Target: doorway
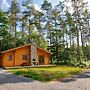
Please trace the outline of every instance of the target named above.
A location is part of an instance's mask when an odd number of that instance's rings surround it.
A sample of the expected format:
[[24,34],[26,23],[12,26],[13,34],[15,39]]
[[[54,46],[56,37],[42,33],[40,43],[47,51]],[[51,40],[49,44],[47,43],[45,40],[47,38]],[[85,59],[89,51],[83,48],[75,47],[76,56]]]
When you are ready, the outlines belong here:
[[44,55],[40,56],[39,57],[39,65],[44,65],[44,58],[45,60]]

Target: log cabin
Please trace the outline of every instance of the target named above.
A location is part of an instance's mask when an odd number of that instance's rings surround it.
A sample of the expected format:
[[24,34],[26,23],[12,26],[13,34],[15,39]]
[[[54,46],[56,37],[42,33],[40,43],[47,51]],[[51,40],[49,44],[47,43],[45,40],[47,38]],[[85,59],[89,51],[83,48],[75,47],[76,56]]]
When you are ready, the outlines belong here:
[[0,66],[4,67],[8,67],[21,66],[29,66],[42,65],[46,65],[50,64],[50,58],[51,52],[48,51],[36,46],[31,44],[26,44],[28,45],[25,45],[11,49],[4,51],[1,52],[0,57]]

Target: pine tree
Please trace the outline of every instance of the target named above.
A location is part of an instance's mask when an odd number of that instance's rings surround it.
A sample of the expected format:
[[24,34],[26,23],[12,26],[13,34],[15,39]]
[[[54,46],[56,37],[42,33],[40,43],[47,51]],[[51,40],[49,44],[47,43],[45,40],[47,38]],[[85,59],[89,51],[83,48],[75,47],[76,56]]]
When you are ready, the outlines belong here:
[[18,18],[18,14],[20,10],[19,9],[19,2],[18,4],[17,0],[13,0],[10,7],[8,11],[9,15],[10,29],[10,33],[12,33],[13,34],[15,39],[14,38],[15,45],[16,47],[16,42],[17,34],[16,36],[17,30],[17,24]]

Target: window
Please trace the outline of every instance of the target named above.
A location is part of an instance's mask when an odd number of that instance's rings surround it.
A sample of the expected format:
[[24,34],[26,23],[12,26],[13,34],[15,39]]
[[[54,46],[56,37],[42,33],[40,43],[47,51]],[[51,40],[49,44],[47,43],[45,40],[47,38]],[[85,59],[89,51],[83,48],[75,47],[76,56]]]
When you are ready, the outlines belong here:
[[22,60],[27,60],[27,55],[22,55]]
[[10,60],[11,62],[12,58],[12,54],[11,56],[10,54],[8,60]]

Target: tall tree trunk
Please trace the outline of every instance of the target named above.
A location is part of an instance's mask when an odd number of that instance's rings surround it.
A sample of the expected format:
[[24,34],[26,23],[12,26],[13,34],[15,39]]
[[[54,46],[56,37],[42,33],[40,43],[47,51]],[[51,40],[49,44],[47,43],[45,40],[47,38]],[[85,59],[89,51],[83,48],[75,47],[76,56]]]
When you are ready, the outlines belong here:
[[81,31],[81,37],[82,49],[84,57],[85,59],[85,53],[84,50],[85,52],[84,47],[84,43],[83,39],[84,35],[83,37],[83,31]]
[[41,29],[40,26],[41,28],[40,21],[40,14],[39,16],[39,46],[41,46]]
[[72,42],[71,34],[69,35],[70,41],[70,48],[71,46],[71,40]]
[[15,24],[15,48],[16,46],[16,42],[17,36],[16,33],[17,35],[16,26],[16,21]]
[[56,46],[56,55],[57,65],[58,63],[58,34],[56,26],[57,26],[56,21],[56,16],[55,19],[55,30],[56,34],[55,32],[56,41],[55,46],[56,44],[55,48]]
[[77,0],[74,0],[74,4],[75,14],[76,21],[75,19],[77,33],[77,62],[78,60],[81,64],[80,55],[80,50],[79,41],[80,43],[79,38],[79,28],[80,30],[79,22],[80,24],[79,19],[79,13],[77,4]]
[[29,21],[29,43],[33,43],[31,41],[31,28],[30,23],[31,25],[30,19]]
[[[22,17],[22,43],[24,40],[24,36],[25,24],[25,19],[26,18]],[[24,43],[23,42],[23,44],[24,44]]]
[[24,39],[23,40],[24,36],[24,21],[22,17],[22,43]]

